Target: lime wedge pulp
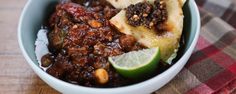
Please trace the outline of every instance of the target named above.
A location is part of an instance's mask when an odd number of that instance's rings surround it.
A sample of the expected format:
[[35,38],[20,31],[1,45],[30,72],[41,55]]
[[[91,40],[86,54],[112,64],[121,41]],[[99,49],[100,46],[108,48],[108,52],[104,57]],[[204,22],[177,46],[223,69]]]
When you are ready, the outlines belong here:
[[111,57],[107,58],[109,59],[109,61],[116,70],[117,72],[126,77],[130,78],[134,78],[144,76],[148,74],[150,74],[154,72],[154,71],[157,67],[158,63],[160,59],[160,52],[159,48],[149,48],[151,49],[146,49],[142,50],[129,52],[121,55]]

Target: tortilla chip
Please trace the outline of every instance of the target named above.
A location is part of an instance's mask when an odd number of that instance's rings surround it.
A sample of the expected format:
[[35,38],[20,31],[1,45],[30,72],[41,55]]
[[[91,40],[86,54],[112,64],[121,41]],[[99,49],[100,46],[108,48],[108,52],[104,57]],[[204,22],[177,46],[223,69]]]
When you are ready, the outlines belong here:
[[[182,10],[182,4],[181,6],[178,0],[164,0],[164,1],[166,4],[166,6],[168,14],[168,18],[166,22],[165,23],[167,31],[163,34],[159,35],[156,34],[154,30],[146,28],[142,26],[136,27],[134,27],[130,25],[126,22],[127,20],[125,16],[125,10],[121,10],[117,15],[113,17],[110,21],[119,31],[125,34],[134,36],[138,41],[140,43],[149,48],[158,47],[160,48],[161,52],[161,58],[163,61],[167,61],[172,54],[175,53],[175,50],[178,49],[179,42],[182,34],[183,24],[183,18],[184,18]],[[117,0],[117,2],[124,2],[127,4],[118,5],[122,3],[120,3],[114,7],[125,7],[129,4],[137,3],[137,2],[141,0],[132,0],[128,1],[124,0]],[[149,0],[151,2],[155,0]],[[132,1],[136,1],[135,3]],[[112,1],[114,0],[109,0]]]

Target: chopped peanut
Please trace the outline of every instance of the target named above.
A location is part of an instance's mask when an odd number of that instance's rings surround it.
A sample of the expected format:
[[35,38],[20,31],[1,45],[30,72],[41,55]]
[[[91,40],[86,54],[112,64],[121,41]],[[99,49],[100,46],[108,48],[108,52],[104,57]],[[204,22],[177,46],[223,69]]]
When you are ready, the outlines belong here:
[[97,69],[95,72],[95,75],[96,79],[99,84],[104,84],[108,82],[109,78],[108,79],[108,74],[106,70],[102,68],[99,68],[101,69]]

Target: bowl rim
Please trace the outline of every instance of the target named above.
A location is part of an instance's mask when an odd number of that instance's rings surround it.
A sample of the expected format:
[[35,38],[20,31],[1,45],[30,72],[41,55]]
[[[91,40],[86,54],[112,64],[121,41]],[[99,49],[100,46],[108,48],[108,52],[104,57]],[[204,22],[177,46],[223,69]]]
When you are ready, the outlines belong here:
[[[100,88],[88,87],[77,85],[71,84],[69,83],[56,78],[50,75],[38,67],[34,62],[28,55],[23,45],[23,43],[21,35],[23,31],[21,31],[22,24],[23,22],[23,18],[25,15],[26,11],[29,7],[29,5],[35,0],[28,0],[23,10],[19,21],[18,28],[18,35],[17,33],[18,38],[18,42],[22,53],[27,62],[32,68],[35,73],[43,80],[49,85],[55,89],[61,92],[63,92],[63,91],[53,86],[46,81],[45,81],[44,77],[46,76],[48,80],[53,81],[58,84],[63,85],[64,88],[70,90],[77,89],[80,91],[87,92],[106,93],[118,92],[122,92],[126,91],[131,92],[134,90],[138,90],[144,88],[152,88],[150,89],[148,90],[153,90],[153,87],[149,84],[155,83],[162,78],[166,78],[167,75],[173,73],[171,72],[175,71],[175,75],[173,75],[170,77],[167,78],[172,78],[166,82],[169,82],[178,72],[179,74],[180,69],[182,69],[184,64],[186,63],[182,64],[181,63],[180,61],[188,59],[186,60],[188,60],[192,53],[196,45],[200,32],[200,16],[199,11],[196,4],[194,0],[188,0],[190,1],[188,2],[193,4],[193,8],[196,12],[197,21],[196,24],[196,33],[192,42],[190,45],[190,46],[180,59],[172,66],[160,74],[149,79],[138,83],[126,86],[110,88]],[[159,89],[161,87],[167,83],[163,82],[165,83],[158,87],[154,87]],[[181,67],[178,71],[172,70],[178,68]]]

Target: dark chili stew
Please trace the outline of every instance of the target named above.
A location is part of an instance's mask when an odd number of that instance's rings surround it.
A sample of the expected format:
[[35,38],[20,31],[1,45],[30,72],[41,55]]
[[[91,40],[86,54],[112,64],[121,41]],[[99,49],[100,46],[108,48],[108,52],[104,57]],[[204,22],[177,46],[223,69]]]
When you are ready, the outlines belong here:
[[[41,66],[47,68],[46,72],[55,77],[70,83],[84,86],[93,87],[114,87],[127,85],[144,80],[136,80],[125,78],[119,75],[114,69],[109,62],[108,59],[109,56],[114,56],[122,54],[128,52],[142,49],[146,48],[137,42],[133,36],[123,34],[118,31],[109,23],[109,19],[116,15],[120,10],[113,7],[108,3],[103,0],[63,0],[56,6],[56,10],[51,16],[49,20],[49,24],[50,32],[48,33],[49,43],[49,47],[50,53],[42,57],[41,62],[43,62]],[[107,76],[107,81],[100,81],[98,74],[103,72],[102,76],[103,75]]]

